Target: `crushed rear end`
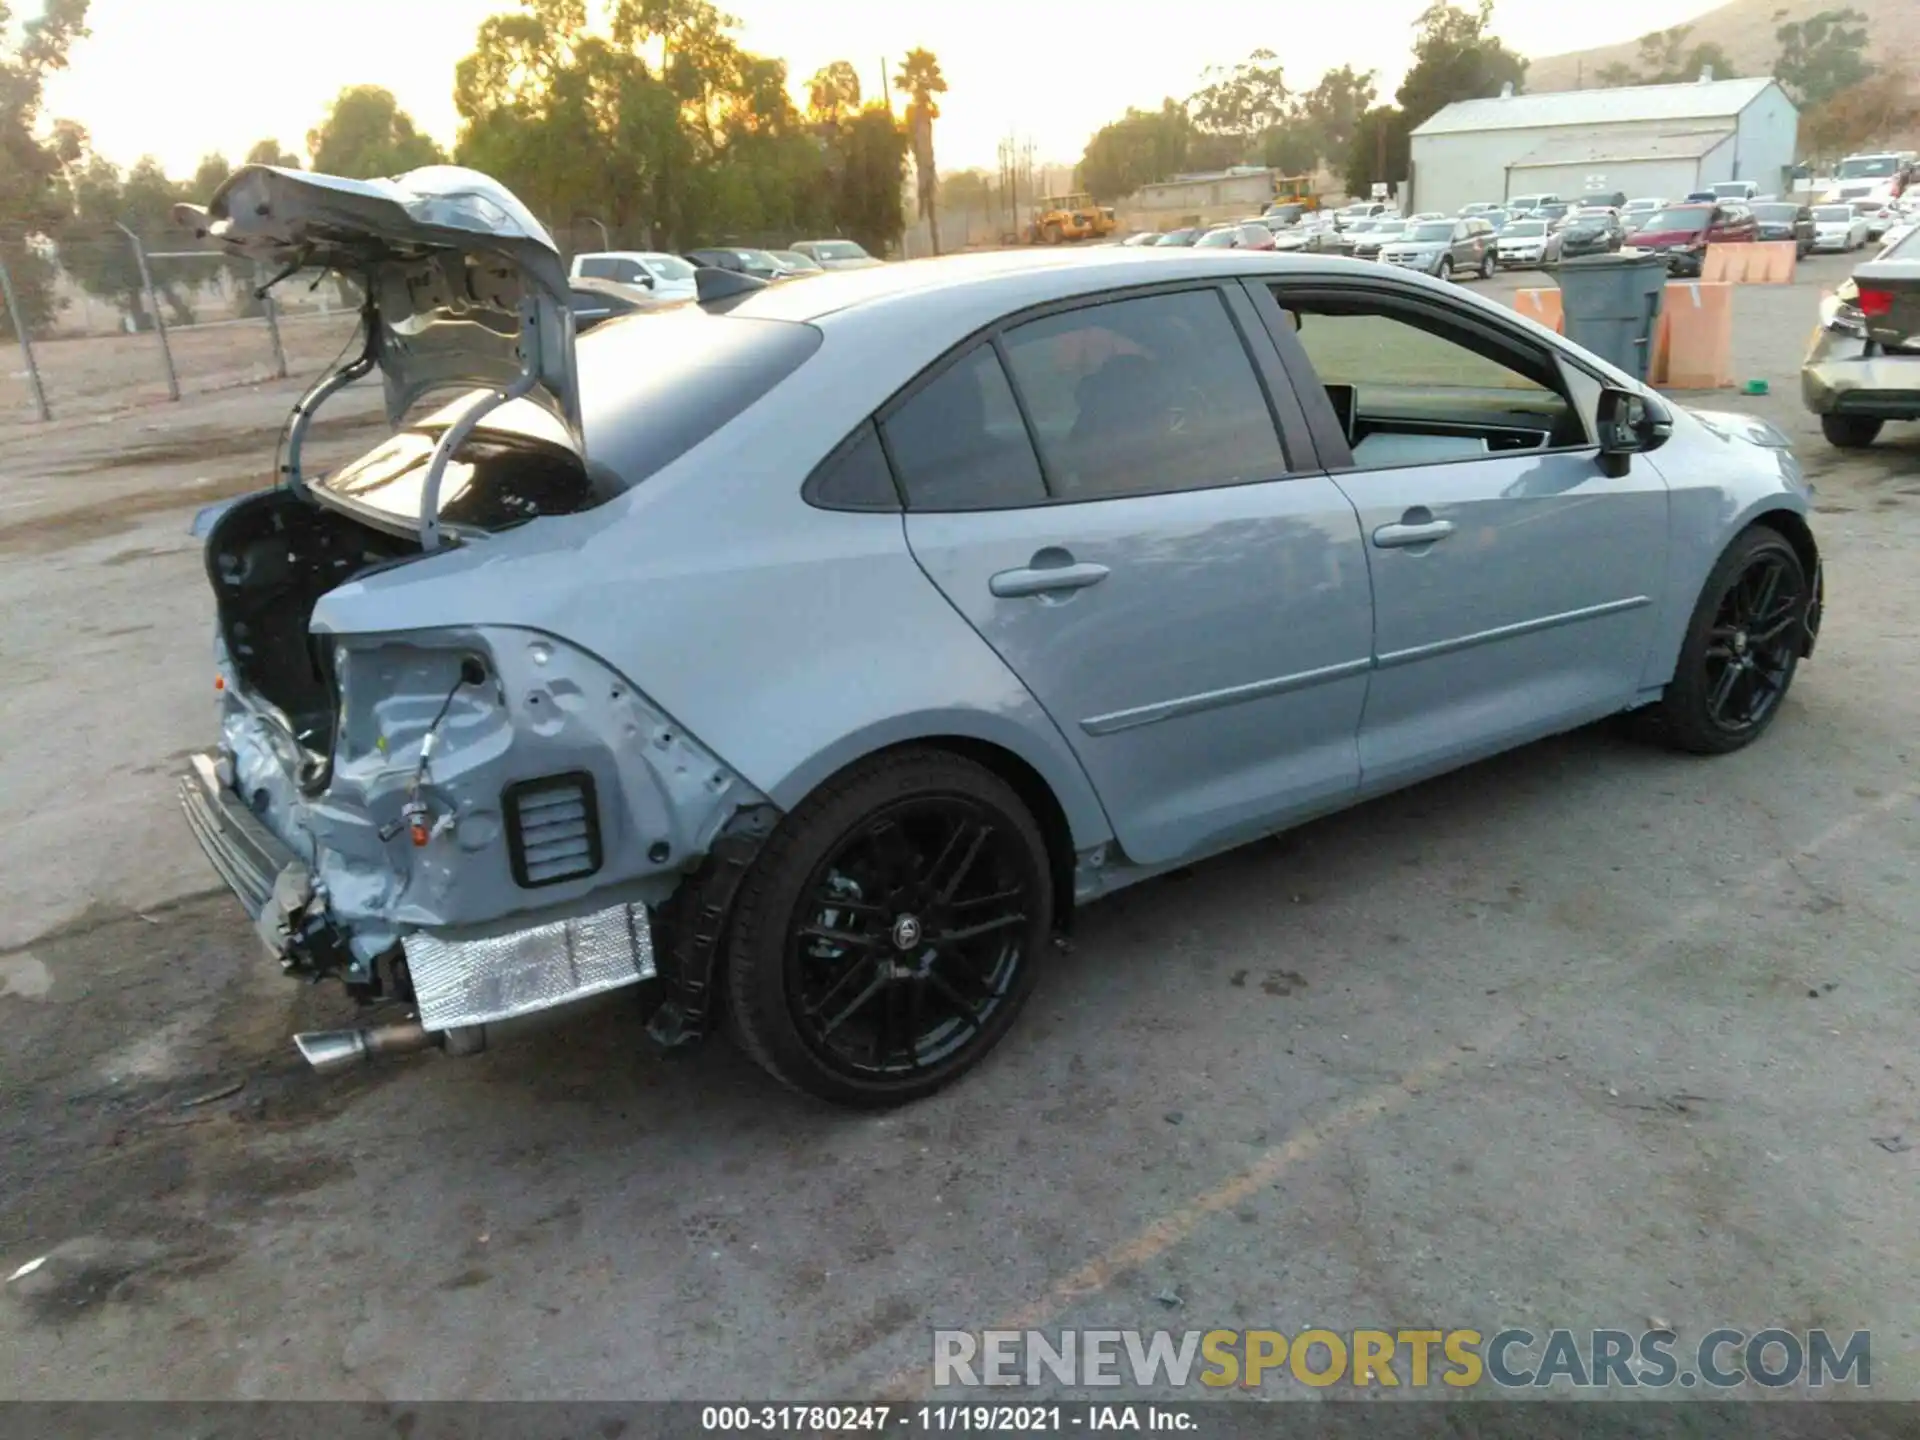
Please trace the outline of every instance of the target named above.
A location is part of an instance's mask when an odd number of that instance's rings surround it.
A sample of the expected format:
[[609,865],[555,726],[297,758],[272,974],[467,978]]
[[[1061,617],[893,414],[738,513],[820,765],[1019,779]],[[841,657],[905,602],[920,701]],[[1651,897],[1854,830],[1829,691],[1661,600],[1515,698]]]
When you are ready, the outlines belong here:
[[[209,239],[292,270],[320,265],[350,273],[366,287],[361,352],[320,379],[293,409],[277,486],[208,510],[195,520],[216,605],[217,747],[192,759],[178,786],[188,828],[246,910],[265,948],[289,976],[338,979],[361,1001],[406,1004],[413,1013],[380,1027],[298,1037],[302,1052],[323,1071],[396,1049],[480,1050],[499,1026],[653,977],[673,961],[657,915],[734,836],[768,829],[765,800],[601,658],[568,642],[563,629],[507,593],[479,620],[463,607],[477,566],[510,587],[516,549],[573,554],[619,494],[586,456],[565,270],[549,236],[511,194],[485,176],[448,166],[367,183],[251,165],[187,218]],[[379,369],[394,435],[356,462],[315,483],[300,468],[305,427],[328,395]],[[426,418],[409,418],[420,398],[441,389],[462,397]],[[669,1011],[654,1028],[670,1041],[690,1030]]]

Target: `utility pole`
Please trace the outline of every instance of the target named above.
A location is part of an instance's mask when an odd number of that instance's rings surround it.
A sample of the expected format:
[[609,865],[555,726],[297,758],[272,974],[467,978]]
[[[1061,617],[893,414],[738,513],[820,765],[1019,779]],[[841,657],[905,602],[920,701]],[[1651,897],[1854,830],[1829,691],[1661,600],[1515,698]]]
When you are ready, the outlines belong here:
[[894,114],[891,97],[892,91],[889,73],[887,57],[882,56],[880,62],[880,77],[881,93],[890,115]]

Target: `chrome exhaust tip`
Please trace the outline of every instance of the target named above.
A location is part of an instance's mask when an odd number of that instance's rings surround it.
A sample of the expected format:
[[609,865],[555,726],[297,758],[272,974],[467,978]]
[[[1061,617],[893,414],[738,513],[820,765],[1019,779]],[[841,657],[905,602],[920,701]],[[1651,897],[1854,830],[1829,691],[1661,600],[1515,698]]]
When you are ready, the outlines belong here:
[[438,1043],[438,1038],[414,1020],[366,1029],[349,1029],[300,1033],[293,1038],[298,1051],[316,1073],[326,1075],[339,1074],[371,1061],[375,1056],[408,1053],[428,1048]]

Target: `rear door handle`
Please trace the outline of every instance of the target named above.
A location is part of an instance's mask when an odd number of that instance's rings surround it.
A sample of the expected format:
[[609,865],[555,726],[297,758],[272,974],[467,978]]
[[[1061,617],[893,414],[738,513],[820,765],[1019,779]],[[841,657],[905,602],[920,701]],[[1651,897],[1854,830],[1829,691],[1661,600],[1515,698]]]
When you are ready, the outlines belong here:
[[1450,536],[1455,528],[1452,522],[1441,520],[1428,520],[1419,522],[1405,522],[1382,525],[1374,530],[1371,538],[1377,548],[1403,548],[1430,544]]
[[1106,566],[1092,563],[1067,563],[1052,565],[1039,565],[998,572],[989,578],[990,593],[999,598],[1018,598],[1079,590],[1096,584],[1107,577],[1109,571]]

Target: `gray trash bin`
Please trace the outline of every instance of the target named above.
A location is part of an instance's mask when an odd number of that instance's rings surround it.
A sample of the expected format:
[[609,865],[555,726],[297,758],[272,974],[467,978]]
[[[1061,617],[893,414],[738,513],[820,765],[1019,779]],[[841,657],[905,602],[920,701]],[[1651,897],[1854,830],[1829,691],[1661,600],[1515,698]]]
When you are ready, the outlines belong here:
[[1566,336],[1571,340],[1644,382],[1648,376],[1652,345],[1668,274],[1664,259],[1658,255],[1608,254],[1563,260],[1557,268],[1557,280],[1562,293]]

